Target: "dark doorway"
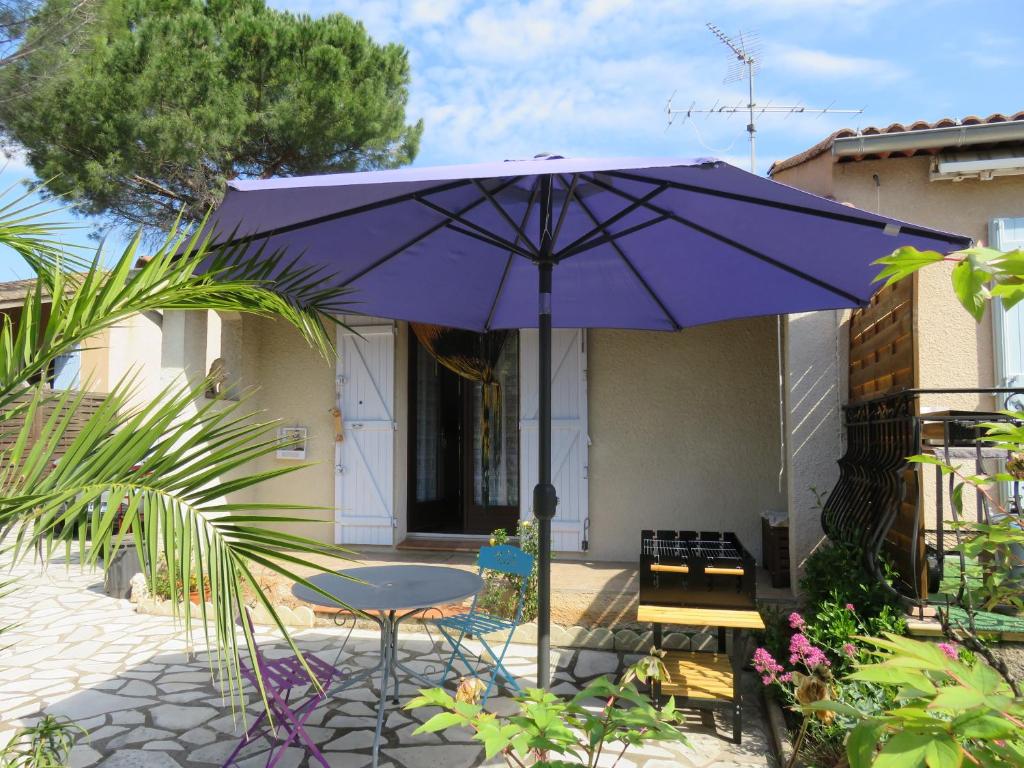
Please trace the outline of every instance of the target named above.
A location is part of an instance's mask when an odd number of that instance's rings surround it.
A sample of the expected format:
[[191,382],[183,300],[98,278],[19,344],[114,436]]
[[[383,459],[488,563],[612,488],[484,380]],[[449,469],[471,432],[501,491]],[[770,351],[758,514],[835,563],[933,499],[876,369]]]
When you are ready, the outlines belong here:
[[487,534],[500,527],[514,530],[519,514],[519,435],[518,334],[510,332],[502,348],[495,371],[497,385],[485,399],[483,384],[461,377],[443,365],[410,333],[409,380],[410,434],[408,464],[409,490],[408,530],[412,533],[454,534]]

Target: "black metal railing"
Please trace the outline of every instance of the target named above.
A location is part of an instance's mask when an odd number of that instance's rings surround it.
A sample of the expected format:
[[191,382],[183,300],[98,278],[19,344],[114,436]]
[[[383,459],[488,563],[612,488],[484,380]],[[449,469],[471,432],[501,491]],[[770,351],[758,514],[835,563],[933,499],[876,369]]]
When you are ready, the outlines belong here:
[[[1011,397],[1024,395],[1024,389],[981,388],[977,389],[913,389],[845,407],[846,454],[839,460],[840,478],[824,504],[821,524],[831,540],[853,544],[863,551],[868,569],[881,583],[888,584],[882,564],[884,556],[894,565],[898,575],[895,587],[905,601],[922,607],[937,589],[948,557],[956,556],[962,571],[966,564],[957,549],[963,532],[951,523],[963,519],[951,500],[958,479],[926,464],[919,470],[906,457],[927,452],[948,463],[971,466],[966,475],[1000,471],[1007,453],[985,445],[983,423],[1012,420],[1000,412]],[[993,397],[997,408],[985,411],[946,410],[918,413],[921,395],[976,395]],[[988,522],[995,511],[992,502],[978,491],[971,512],[978,522]],[[924,482],[930,469],[934,474],[934,498],[925,503]]]

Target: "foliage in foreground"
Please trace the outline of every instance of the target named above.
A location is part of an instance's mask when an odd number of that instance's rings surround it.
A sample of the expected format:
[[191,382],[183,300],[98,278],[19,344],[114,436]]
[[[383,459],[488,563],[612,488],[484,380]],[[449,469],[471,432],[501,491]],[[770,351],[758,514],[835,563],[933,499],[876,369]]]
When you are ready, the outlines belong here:
[[0,768],[65,768],[69,754],[76,740],[87,733],[84,729],[66,718],[45,715],[34,725],[18,729],[9,743],[0,749]]
[[875,662],[861,664],[847,679],[879,685],[891,691],[895,703],[884,711],[866,711],[846,703],[826,700],[804,706],[807,717],[831,712],[855,722],[845,745],[850,768],[957,768],[966,763],[979,766],[1024,766],[1024,702],[1014,696],[1007,682],[978,656],[965,659],[940,646],[887,633],[885,638],[864,638],[874,649]]
[[654,741],[688,743],[676,725],[683,719],[671,699],[660,711],[638,690],[633,682],[666,681],[667,672],[660,658],[652,655],[644,658],[628,669],[618,683],[602,676],[569,700],[539,689],[529,689],[515,699],[520,710],[511,716],[499,716],[486,711],[475,702],[478,689],[472,685],[461,685],[455,698],[442,689],[423,690],[405,708],[438,707],[442,709],[413,733],[434,733],[451,728],[471,728],[474,739],[484,745],[487,760],[501,754],[511,768],[558,768],[583,765],[592,768],[598,764],[613,768],[630,749]]
[[[1018,511],[1011,515],[999,497],[998,486],[1002,483],[1020,483],[1024,453],[1024,412],[1004,411],[1010,422],[981,424],[987,433],[979,439],[1008,451],[1011,457],[1007,462],[1008,472],[971,475],[964,473],[961,467],[946,462],[929,453],[908,457],[911,462],[937,466],[943,475],[955,476],[951,502],[958,519],[951,526],[959,532],[956,550],[966,557],[959,584],[949,589],[956,592],[957,601],[971,609],[980,608],[986,611],[1008,608],[1014,611],[1024,610],[1024,562],[1020,554],[1024,549],[1024,529]],[[982,523],[963,520],[963,492],[969,486],[977,489],[985,500],[988,509],[997,513],[994,522]]]
[[[59,550],[70,557],[76,542],[83,567],[106,567],[115,549],[127,540],[135,543],[151,582],[155,563],[164,560],[170,583],[190,584],[195,579],[213,606],[171,603],[189,637],[194,617],[202,619],[204,635],[234,697],[241,693],[238,653],[243,645],[252,651],[254,641],[246,624],[240,643],[234,622],[243,607],[245,585],[270,614],[296,654],[301,656],[253,572],[254,565],[266,567],[292,581],[309,584],[296,570],[310,553],[345,558],[347,550],[261,527],[265,523],[287,524],[295,518],[281,514],[296,505],[246,503],[237,495],[266,480],[301,468],[294,465],[251,474],[251,462],[278,449],[277,423],[249,412],[245,400],[226,402],[204,399],[205,384],[172,383],[151,401],[138,405],[131,376],[117,384],[71,440],[68,426],[83,395],[75,391],[54,392],[44,383],[56,357],[92,343],[98,333],[134,315],[167,310],[221,310],[276,318],[291,325],[329,360],[334,353],[323,319],[341,307],[339,296],[322,288],[321,274],[290,268],[278,256],[262,255],[230,263],[208,253],[205,244],[174,236],[140,264],[135,240],[106,270],[97,261],[84,265],[61,251],[55,230],[24,196],[0,206],[0,242],[22,256],[39,279],[24,301],[16,325],[8,314],[0,318],[0,432],[12,440],[0,456],[0,543],[15,562],[40,552],[47,558]],[[116,504],[102,505],[104,497],[124,499],[122,516]],[[190,255],[174,256],[184,246]],[[196,274],[205,259],[207,272]]]
[[[826,693],[829,698],[855,706],[864,711],[882,711],[892,704],[891,694],[881,686],[864,682],[847,680],[844,676],[855,669],[856,662],[867,661],[871,647],[862,640],[863,636],[905,632],[906,622],[897,598],[869,573],[861,551],[856,546],[827,541],[808,557],[800,584],[804,606],[801,612],[765,616],[766,629],[763,646],[756,650],[752,662],[764,685],[788,707],[797,707],[810,691]],[[797,732],[799,757],[810,766],[832,766],[842,759],[846,734],[856,721],[830,712],[817,717],[803,719]]]
[[263,178],[396,167],[414,160],[423,126],[404,122],[410,74],[407,52],[401,45],[375,43],[361,23],[337,12],[315,18],[266,7],[264,0],[195,3],[188,0],[123,0],[93,3],[98,17],[74,48],[48,35],[48,22],[83,0],[46,0],[25,38],[27,55],[0,72],[0,121],[7,139],[26,150],[29,163],[48,191],[70,201],[81,213],[107,215],[117,224],[165,232],[181,216],[194,223],[222,198],[226,182],[236,178]]

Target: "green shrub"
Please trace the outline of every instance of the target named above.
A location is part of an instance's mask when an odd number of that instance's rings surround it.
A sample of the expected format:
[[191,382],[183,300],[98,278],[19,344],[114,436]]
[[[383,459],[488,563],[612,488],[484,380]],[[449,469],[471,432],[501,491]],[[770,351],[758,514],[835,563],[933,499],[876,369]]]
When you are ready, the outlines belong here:
[[152,580],[150,592],[153,596],[166,600],[180,601],[190,594],[198,592],[198,580],[196,572],[190,574],[188,591],[184,590],[183,580],[177,579],[173,590],[166,561],[161,560],[158,564]]
[[[513,575],[488,572],[484,573],[485,586],[479,599],[479,608],[493,615],[510,618],[514,615],[522,583],[521,577]],[[539,549],[537,527],[532,520],[522,520],[518,523],[516,535],[518,547],[534,558],[533,569],[528,581],[521,621],[525,623],[536,618],[538,610],[537,601],[537,573]],[[489,544],[493,546],[509,544],[509,535],[505,529],[501,528],[492,533]]]
[[846,756],[852,768],[958,768],[962,765],[1024,766],[1024,704],[995,670],[978,657],[965,658],[948,645],[918,641],[888,633],[884,638],[862,638],[873,647],[871,663],[860,664],[845,680],[885,688],[892,696],[894,704],[880,707],[851,701],[822,701],[804,706],[805,715],[812,716],[825,710],[854,723],[846,741]]
[[66,718],[45,715],[35,725],[19,729],[8,744],[0,749],[0,768],[64,768],[67,764],[69,754],[77,738],[86,733],[85,729]]
[[[884,607],[899,608],[899,599],[882,585],[867,569],[863,551],[854,545],[832,542],[828,542],[817,549],[806,559],[804,576],[800,580],[800,591],[809,612],[813,613],[815,606],[832,601],[842,604],[851,603],[857,606],[861,615],[868,618],[880,615]],[[883,563],[884,575],[891,581],[893,575],[891,569]]]

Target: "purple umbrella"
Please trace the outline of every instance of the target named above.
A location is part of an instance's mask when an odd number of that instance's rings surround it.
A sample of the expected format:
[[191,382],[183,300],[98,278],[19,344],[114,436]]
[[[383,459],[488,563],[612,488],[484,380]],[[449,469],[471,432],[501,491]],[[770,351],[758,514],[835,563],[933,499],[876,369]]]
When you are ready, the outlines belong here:
[[811,195],[714,160],[589,159],[539,158],[524,161],[232,182],[211,226],[231,243],[284,251],[306,267],[323,267],[326,287],[346,288],[361,314],[476,330],[539,328],[539,471],[532,504],[539,526],[538,685],[549,684],[550,541],[557,500],[551,480],[551,326],[672,330],[726,319],[862,306],[875,290],[873,260],[901,245],[946,251],[968,245],[968,238],[910,225]]

